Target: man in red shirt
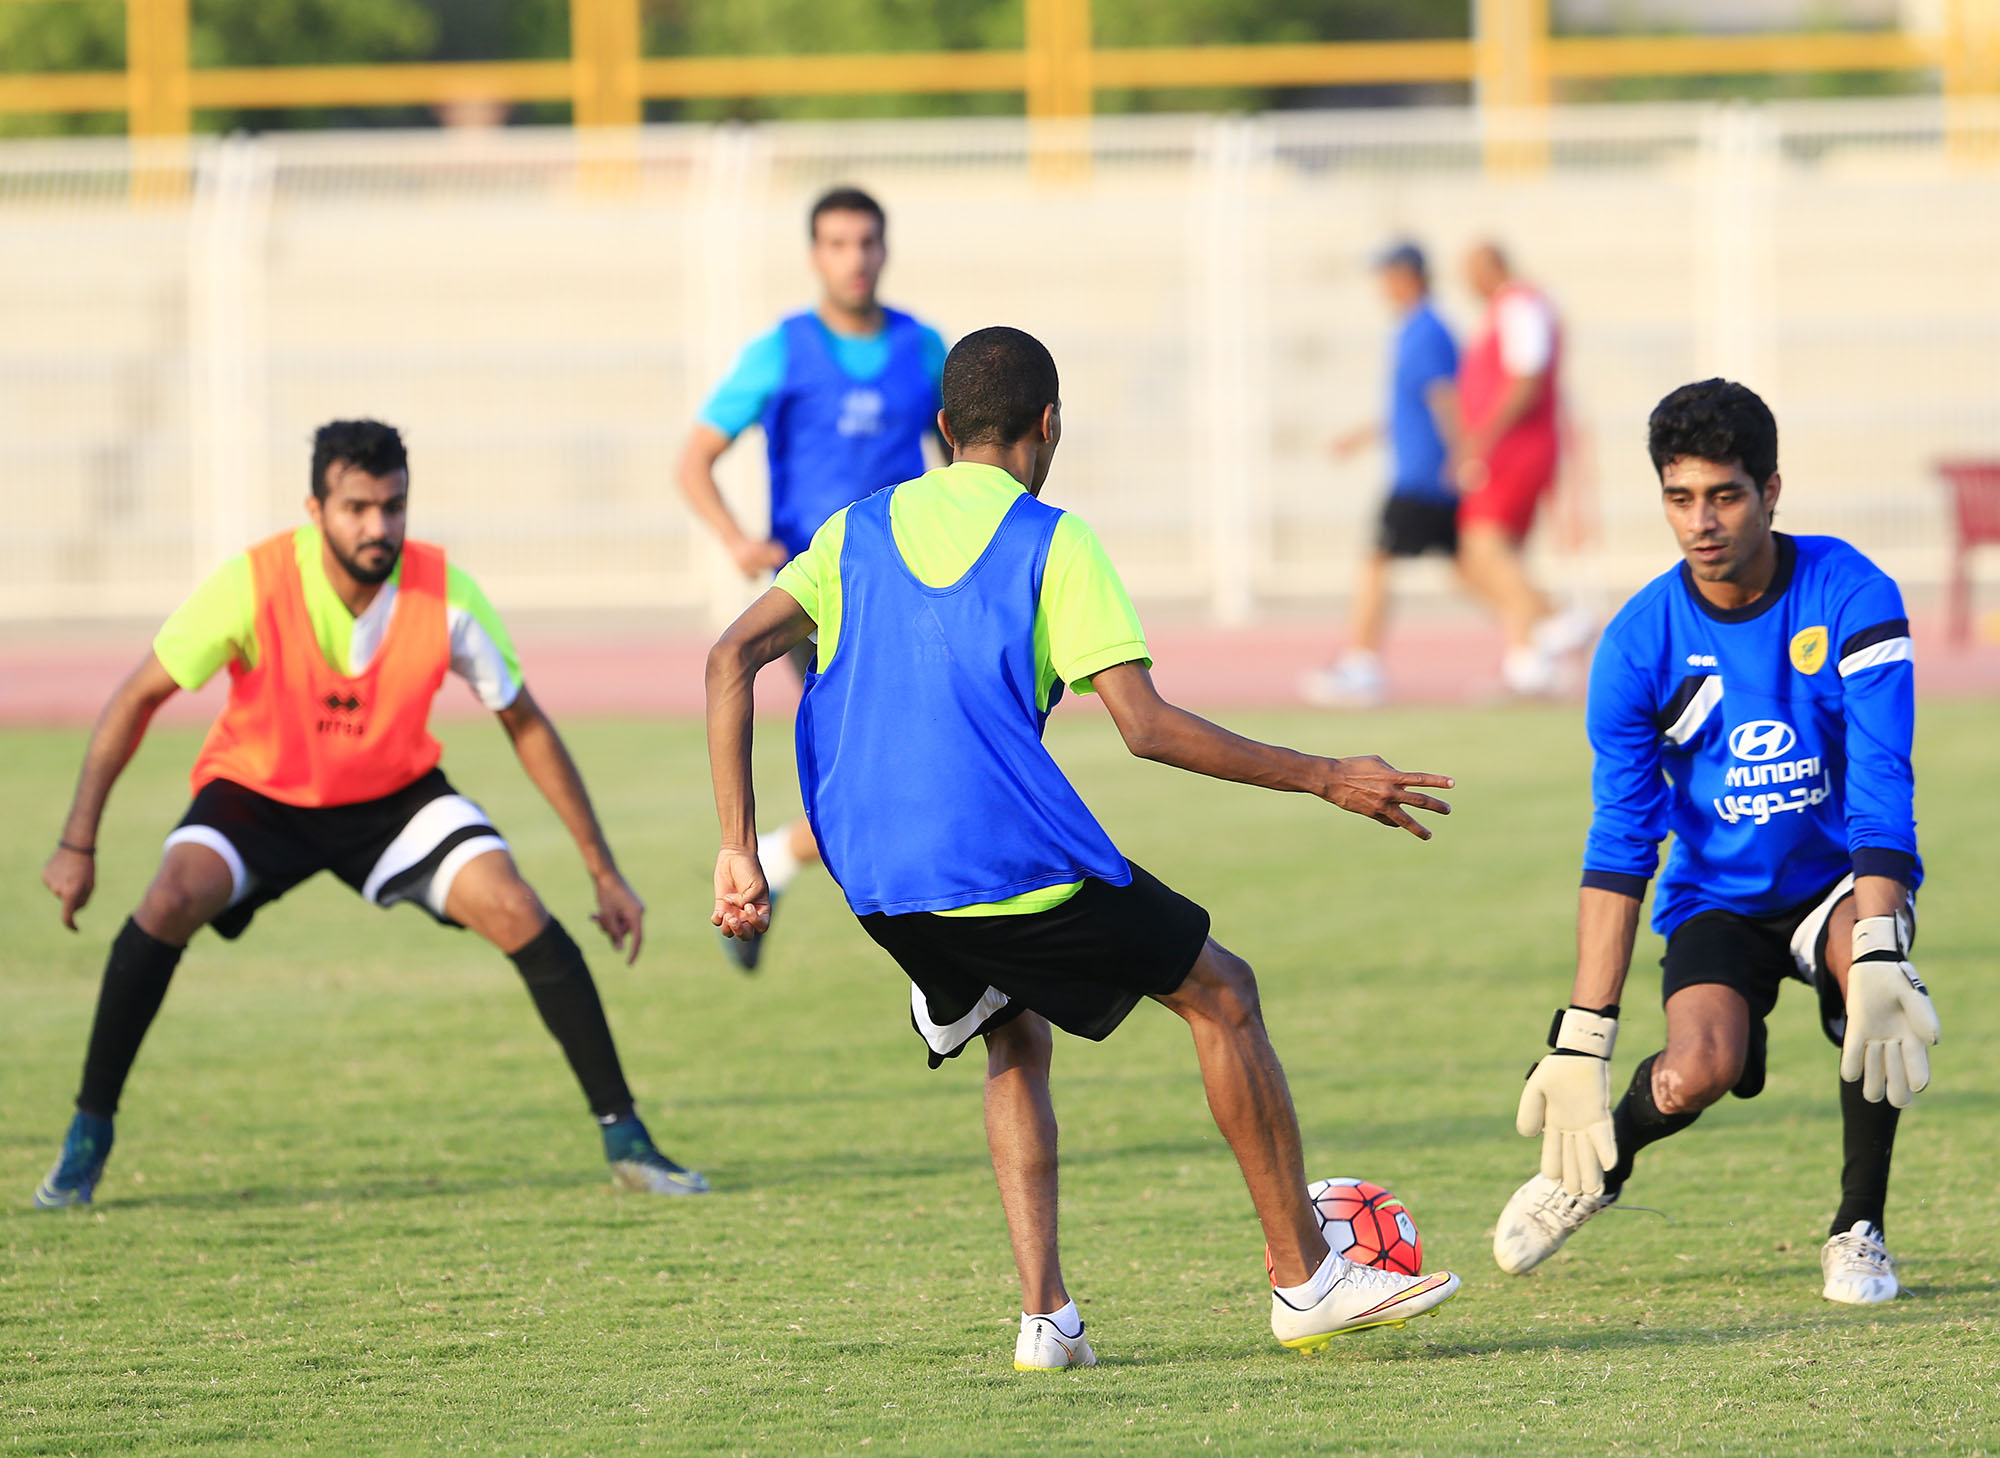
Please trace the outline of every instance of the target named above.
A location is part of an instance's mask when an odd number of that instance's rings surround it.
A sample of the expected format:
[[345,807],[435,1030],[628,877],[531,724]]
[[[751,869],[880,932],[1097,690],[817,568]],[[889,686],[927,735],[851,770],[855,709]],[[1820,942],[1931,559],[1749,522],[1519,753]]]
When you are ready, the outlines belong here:
[[1562,342],[1559,322],[1545,294],[1514,275],[1501,248],[1490,242],[1475,245],[1466,260],[1466,280],[1487,306],[1484,322],[1462,356],[1458,384],[1462,429],[1458,458],[1460,568],[1467,582],[1500,616],[1508,643],[1502,674],[1509,691],[1529,696],[1554,688],[1555,659],[1586,641],[1591,624],[1578,614],[1558,614],[1527,574],[1520,552],[1539,504],[1556,480],[1559,452],[1559,372]]

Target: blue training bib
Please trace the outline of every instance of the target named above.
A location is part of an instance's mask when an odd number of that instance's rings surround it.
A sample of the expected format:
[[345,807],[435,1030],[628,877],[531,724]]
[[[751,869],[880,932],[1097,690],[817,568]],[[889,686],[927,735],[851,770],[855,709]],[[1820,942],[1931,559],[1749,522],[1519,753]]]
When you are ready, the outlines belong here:
[[926,366],[922,328],[910,315],[884,309],[889,361],[877,377],[865,381],[849,375],[833,356],[823,323],[810,311],[787,318],[782,325],[786,359],[784,379],[760,418],[766,436],[771,503],[771,534],[796,556],[832,514],[872,493],[924,473],[922,440],[939,410],[938,389]]
[[842,621],[832,660],[808,678],[796,722],[797,761],[806,811],[828,869],[857,915],[939,911],[983,904],[1092,877],[1120,887],[1131,882],[1130,868],[1048,753],[1041,738],[1048,712],[1039,707],[1034,625],[1049,545],[1062,513],[1025,493],[1015,501],[982,554],[955,583],[935,589],[914,576],[895,544],[889,511],[894,490],[883,490],[849,509],[841,563]]

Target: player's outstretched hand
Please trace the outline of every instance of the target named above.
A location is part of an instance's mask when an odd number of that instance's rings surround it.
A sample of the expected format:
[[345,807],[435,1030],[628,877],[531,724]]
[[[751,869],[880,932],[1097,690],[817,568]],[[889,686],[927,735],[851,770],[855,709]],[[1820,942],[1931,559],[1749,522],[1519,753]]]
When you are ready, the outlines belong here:
[[1375,820],[1381,824],[1405,830],[1423,840],[1431,839],[1432,832],[1410,816],[1410,808],[1449,815],[1449,803],[1420,792],[1422,788],[1453,788],[1453,778],[1437,774],[1400,771],[1376,755],[1332,759],[1328,784],[1320,791],[1321,797],[1340,808]]
[[75,915],[87,905],[94,891],[95,861],[92,855],[59,846],[46,863],[42,873],[43,884],[59,899],[63,924],[73,932],[77,930]]
[[644,904],[618,871],[609,869],[595,879],[598,910],[591,918],[604,931],[616,951],[627,951],[626,940],[629,934],[628,966],[636,961],[642,943]]
[[715,901],[711,922],[727,936],[749,942],[769,929],[771,916],[770,890],[755,851],[724,847],[719,852],[715,870]]
[[1517,1132],[1524,1137],[1543,1136],[1541,1171],[1546,1178],[1561,1181],[1566,1193],[1574,1197],[1601,1192],[1605,1183],[1605,1170],[1616,1163],[1616,1140],[1610,1101],[1609,1059],[1616,1041],[1617,1019],[1573,1006],[1559,1012],[1551,1032],[1552,1051],[1531,1069],[1517,1109]]
[[1853,932],[1853,954],[1845,999],[1847,1020],[1840,1070],[1844,1082],[1861,1081],[1864,1099],[1874,1103],[1887,1099],[1895,1108],[1907,1107],[1931,1080],[1927,1046],[1939,1043],[1942,1027],[1928,992],[1908,958],[1899,921],[1894,915],[1858,919]]

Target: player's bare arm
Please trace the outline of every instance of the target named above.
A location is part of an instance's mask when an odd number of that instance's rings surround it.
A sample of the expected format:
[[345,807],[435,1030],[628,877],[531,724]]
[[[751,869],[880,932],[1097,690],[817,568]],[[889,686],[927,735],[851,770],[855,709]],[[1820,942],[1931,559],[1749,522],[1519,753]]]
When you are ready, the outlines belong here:
[[60,902],[63,925],[76,932],[75,914],[86,906],[94,890],[97,837],[101,816],[111,789],[137,749],[156,710],[178,691],[178,686],[151,651],[114,692],[99,717],[89,742],[73,801],[54,850],[44,868],[42,881]]
[[755,676],[764,666],[784,656],[812,633],[815,624],[793,597],[776,588],[767,591],[726,630],[709,653],[706,666],[707,736],[721,838],[715,873],[715,899],[711,922],[729,936],[748,940],[769,927],[770,894],[758,857],[752,760]]
[[1135,661],[1098,672],[1091,681],[1133,755],[1213,777],[1278,790],[1313,794],[1341,808],[1428,840],[1432,832],[1412,817],[1411,809],[1449,815],[1449,804],[1421,791],[1426,788],[1451,788],[1455,782],[1446,775],[1398,770],[1375,755],[1334,758],[1311,755],[1243,737],[1160,698],[1147,669]]
[[1577,928],[1577,966],[1570,1002],[1576,1008],[1607,1009],[1618,1005],[1629,970],[1643,905],[1638,898],[1587,885],[1579,893]]
[[1425,388],[1424,398],[1439,436],[1445,445],[1448,461],[1456,461],[1462,452],[1464,431],[1456,384],[1450,378],[1439,378]]
[[524,684],[511,704],[496,715],[509,737],[526,774],[554,809],[576,843],[592,882],[599,909],[592,916],[616,949],[627,952],[628,964],[636,960],[642,943],[644,904],[622,876],[603,834],[583,780],[556,728]]
[[678,483],[693,512],[710,528],[747,578],[755,578],[782,565],[788,556],[783,546],[774,540],[753,538],[745,532],[723,498],[714,476],[714,465],[733,443],[730,438],[706,423],[697,423],[689,432],[677,466]]
[[1459,486],[1466,491],[1474,489],[1485,480],[1487,472],[1486,458],[1498,442],[1522,420],[1539,400],[1547,384],[1547,372],[1512,377],[1491,419],[1480,430],[1464,432],[1459,441]]

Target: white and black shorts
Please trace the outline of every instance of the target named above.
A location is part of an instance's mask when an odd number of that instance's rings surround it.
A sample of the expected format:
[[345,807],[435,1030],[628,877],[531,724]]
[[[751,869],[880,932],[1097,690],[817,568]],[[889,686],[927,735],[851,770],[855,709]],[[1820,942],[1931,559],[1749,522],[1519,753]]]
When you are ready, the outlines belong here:
[[225,779],[204,784],[165,845],[198,844],[213,850],[228,866],[234,883],[229,906],[210,923],[226,939],[240,936],[258,909],[322,870],[330,871],[374,905],[385,907],[408,900],[423,907],[442,924],[455,925],[444,910],[455,876],[474,857],[508,847],[479,806],[455,792],[440,770],[434,768],[401,790],[374,800],[336,806],[303,807],[286,804]]
[[[1743,995],[1755,1020],[1767,1018],[1777,1002],[1780,987],[1793,978],[1816,990],[1822,1030],[1837,1047],[1844,1038],[1846,1017],[1842,993],[1826,962],[1830,917],[1839,904],[1853,895],[1855,878],[1851,873],[1802,904],[1770,917],[1753,917],[1720,910],[1702,911],[1681,924],[1668,938],[1663,968],[1663,1002],[1687,986],[1710,984],[1728,986]],[[1914,900],[1902,912],[1904,946],[1914,941]]]

